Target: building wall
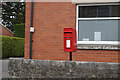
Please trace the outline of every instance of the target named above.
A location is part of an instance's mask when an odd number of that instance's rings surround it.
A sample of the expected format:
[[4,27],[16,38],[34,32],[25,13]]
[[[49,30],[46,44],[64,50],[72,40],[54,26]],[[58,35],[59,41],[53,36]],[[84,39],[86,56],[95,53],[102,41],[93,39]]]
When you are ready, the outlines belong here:
[[14,34],[7,29],[1,25],[0,26],[0,35],[7,36],[8,36],[12,37],[13,35]]
[[[58,2],[60,3],[54,2],[45,2],[39,3],[41,2],[36,2],[35,4],[34,2],[33,20],[33,27],[35,28],[35,32],[33,34],[32,40],[33,38],[32,47],[32,57],[33,59],[50,60],[69,60],[69,52],[64,52],[63,35],[63,29],[68,27],[71,28],[75,28],[76,24],[76,4],[72,4],[71,2]],[[73,52],[73,61],[82,61],[99,62],[113,62],[118,63],[119,59],[118,60],[119,55],[119,51],[107,50],[88,50],[84,49],[86,50],[78,50],[75,52]],[[26,6],[26,20],[25,37],[25,58],[28,59],[29,57],[29,52],[30,34],[30,25],[31,7],[31,3],[27,3]]]

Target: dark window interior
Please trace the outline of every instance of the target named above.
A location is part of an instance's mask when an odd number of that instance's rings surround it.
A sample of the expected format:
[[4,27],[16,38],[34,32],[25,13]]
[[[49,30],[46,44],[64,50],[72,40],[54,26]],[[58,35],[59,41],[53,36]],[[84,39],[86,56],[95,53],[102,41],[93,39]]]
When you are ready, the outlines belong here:
[[79,6],[79,11],[78,15],[79,13],[78,17],[81,18],[86,18],[99,17],[120,17],[119,10],[120,6],[118,5],[106,5],[104,6]]

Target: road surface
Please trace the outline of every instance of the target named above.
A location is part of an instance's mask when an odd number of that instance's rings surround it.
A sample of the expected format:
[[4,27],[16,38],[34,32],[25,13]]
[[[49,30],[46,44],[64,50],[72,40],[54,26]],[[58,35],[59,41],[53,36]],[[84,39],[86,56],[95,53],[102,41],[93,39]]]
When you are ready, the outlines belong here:
[[7,59],[3,60],[0,60],[0,79],[1,77],[4,78],[8,78],[8,64],[9,60]]

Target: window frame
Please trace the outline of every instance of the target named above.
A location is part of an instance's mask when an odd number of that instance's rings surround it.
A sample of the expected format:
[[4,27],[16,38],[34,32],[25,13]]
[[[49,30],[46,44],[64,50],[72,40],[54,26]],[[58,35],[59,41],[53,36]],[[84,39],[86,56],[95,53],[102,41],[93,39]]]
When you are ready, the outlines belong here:
[[78,41],[78,29],[79,23],[78,25],[79,20],[119,20],[120,18],[120,17],[102,17],[88,18],[79,18],[78,14],[79,8],[79,6],[95,6],[104,5],[102,6],[107,5],[120,5],[119,3],[105,3],[103,4],[77,4],[76,7],[76,24],[77,38],[77,44],[81,44],[85,45],[83,44],[87,45],[85,44],[99,45],[118,45],[120,42],[120,41]]

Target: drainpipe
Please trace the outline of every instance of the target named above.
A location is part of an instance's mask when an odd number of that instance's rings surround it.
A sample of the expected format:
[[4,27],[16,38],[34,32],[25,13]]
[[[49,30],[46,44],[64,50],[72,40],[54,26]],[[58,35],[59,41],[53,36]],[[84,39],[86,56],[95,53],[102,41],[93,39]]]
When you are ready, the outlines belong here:
[[32,35],[34,31],[33,24],[33,0],[31,0],[31,17],[30,30],[30,57],[28,58],[32,59]]

